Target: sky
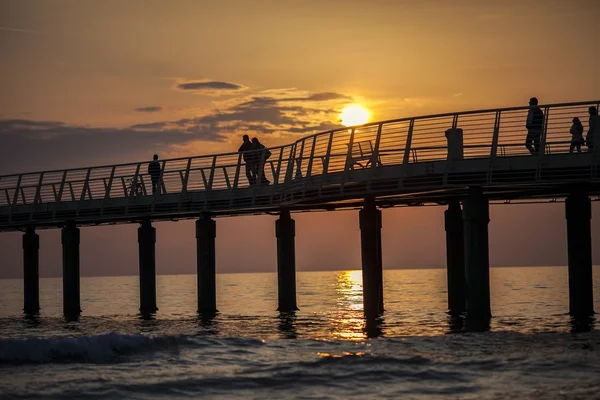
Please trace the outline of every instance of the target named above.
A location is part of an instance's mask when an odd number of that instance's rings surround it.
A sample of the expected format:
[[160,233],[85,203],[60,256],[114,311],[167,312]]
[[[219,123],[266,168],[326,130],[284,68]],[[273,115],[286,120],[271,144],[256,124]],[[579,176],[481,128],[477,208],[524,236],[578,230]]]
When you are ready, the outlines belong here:
[[[165,158],[236,151],[243,133],[259,136],[267,147],[287,143],[306,135],[340,126],[340,113],[348,104],[360,104],[371,112],[372,121],[462,110],[526,105],[530,96],[537,96],[542,104],[600,99],[600,76],[597,72],[600,4],[597,0],[548,1],[320,0],[168,0],[0,0],[0,167],[0,174],[148,160],[154,152]],[[566,265],[564,205],[552,204],[492,206],[490,228],[491,265]],[[410,208],[383,210],[383,268],[443,267],[446,262],[442,207]],[[297,225],[297,270],[360,269],[360,247],[357,210],[340,212],[295,214]],[[218,219],[217,272],[276,271],[274,216],[254,216]],[[137,225],[82,228],[81,275],[137,274]],[[194,221],[157,223],[157,273],[193,273],[195,269]],[[0,232],[0,278],[22,276],[21,234]],[[60,231],[41,231],[41,276],[61,276]],[[600,203],[593,204],[593,247],[600,249]],[[600,265],[600,250],[596,251],[594,262]]]

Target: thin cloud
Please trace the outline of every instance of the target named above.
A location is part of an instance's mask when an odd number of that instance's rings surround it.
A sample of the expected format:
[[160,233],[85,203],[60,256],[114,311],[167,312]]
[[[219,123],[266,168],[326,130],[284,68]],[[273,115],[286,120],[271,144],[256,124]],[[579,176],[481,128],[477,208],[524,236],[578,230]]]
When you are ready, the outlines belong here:
[[163,110],[163,107],[157,106],[146,106],[148,107],[144,107],[136,108],[135,111],[138,112],[142,112],[146,113],[159,112]]
[[229,94],[243,91],[247,89],[247,87],[233,83],[221,81],[206,81],[192,81],[180,82],[176,84],[175,89],[182,91],[192,92],[192,93],[208,95],[218,95]]
[[34,34],[43,35],[47,35],[45,34],[47,33],[38,31],[25,29],[16,28],[12,28],[8,27],[0,26],[0,31],[16,32],[21,33]]

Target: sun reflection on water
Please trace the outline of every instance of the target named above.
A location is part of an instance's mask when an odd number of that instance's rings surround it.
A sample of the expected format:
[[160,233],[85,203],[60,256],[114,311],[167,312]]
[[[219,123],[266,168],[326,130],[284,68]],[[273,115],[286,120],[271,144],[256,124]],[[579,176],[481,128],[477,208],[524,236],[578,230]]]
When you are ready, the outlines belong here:
[[365,331],[365,322],[363,314],[362,279],[362,271],[342,271],[337,273],[336,292],[337,297],[336,302],[336,307],[332,314],[333,337],[348,340],[363,340],[366,338]]

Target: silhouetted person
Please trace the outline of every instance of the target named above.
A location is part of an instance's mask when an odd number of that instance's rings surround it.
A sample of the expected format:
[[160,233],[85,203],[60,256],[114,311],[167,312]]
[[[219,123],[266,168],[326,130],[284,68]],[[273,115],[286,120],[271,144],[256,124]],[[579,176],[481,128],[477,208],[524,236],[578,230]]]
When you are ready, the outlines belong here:
[[252,149],[256,151],[255,156],[256,158],[253,164],[255,168],[255,174],[256,178],[261,177],[260,184],[269,184],[270,182],[266,177],[264,171],[264,165],[266,160],[271,156],[271,152],[263,145],[259,141],[255,136],[252,140]]
[[583,142],[583,125],[578,117],[574,117],[572,121],[573,123],[570,130],[572,137],[569,153],[573,153],[573,152],[576,147],[579,154],[581,151],[581,146]]
[[600,146],[600,132],[598,111],[596,107],[589,107],[589,128],[588,132],[586,136],[586,144],[589,152],[593,152],[596,147]]
[[158,185],[160,177],[161,169],[160,164],[158,160],[158,155],[155,154],[153,157],[153,161],[150,162],[148,166],[148,172],[151,178],[152,186],[152,193],[155,194],[158,188]]
[[245,173],[251,186],[256,183],[256,179],[254,163],[256,158],[254,152],[250,152],[253,150],[253,145],[250,140],[248,135],[243,135],[243,144],[239,147],[238,152],[242,153],[242,156],[245,163]]
[[540,149],[540,142],[544,121],[544,115],[542,110],[538,106],[538,100],[536,97],[532,97],[529,102],[529,110],[526,123],[526,127],[528,131],[526,139],[525,145],[532,155],[538,153]]

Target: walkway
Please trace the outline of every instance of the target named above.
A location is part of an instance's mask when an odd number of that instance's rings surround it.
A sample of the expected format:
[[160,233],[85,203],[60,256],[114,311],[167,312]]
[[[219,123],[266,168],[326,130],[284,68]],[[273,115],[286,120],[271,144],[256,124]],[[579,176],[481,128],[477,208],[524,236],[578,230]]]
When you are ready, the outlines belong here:
[[146,217],[156,220],[194,218],[205,211],[215,216],[263,213],[282,209],[299,210],[331,209],[358,206],[368,197],[376,196],[379,205],[413,205],[429,203],[445,204],[455,196],[464,196],[469,186],[479,186],[491,201],[533,200],[550,200],[567,196],[573,184],[586,184],[589,195],[600,196],[600,153],[569,154],[571,119],[578,115],[587,131],[587,110],[589,106],[599,106],[600,101],[581,102],[541,106],[546,116],[540,154],[531,156],[524,145],[526,133],[525,124],[528,107],[520,107],[442,114],[377,122],[354,128],[329,131],[302,138],[292,144],[270,149],[272,156],[265,162],[265,174],[272,184],[260,186],[248,186],[245,169],[241,154],[232,153],[162,160],[159,192],[153,196],[146,162],[0,176],[0,231],[22,230],[29,226],[44,227],[60,227],[70,220],[78,225],[137,222]]

